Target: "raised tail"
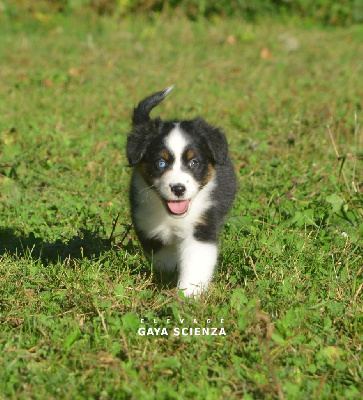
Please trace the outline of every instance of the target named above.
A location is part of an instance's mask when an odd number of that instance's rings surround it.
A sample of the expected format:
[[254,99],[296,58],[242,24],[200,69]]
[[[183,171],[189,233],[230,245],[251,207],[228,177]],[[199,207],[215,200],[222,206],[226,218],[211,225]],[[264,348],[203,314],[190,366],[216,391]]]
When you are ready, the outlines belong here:
[[136,108],[134,108],[134,114],[133,112],[132,122],[134,126],[140,124],[147,122],[151,119],[149,115],[152,109],[158,105],[169,93],[173,89],[174,85],[163,90],[153,94],[140,102]]

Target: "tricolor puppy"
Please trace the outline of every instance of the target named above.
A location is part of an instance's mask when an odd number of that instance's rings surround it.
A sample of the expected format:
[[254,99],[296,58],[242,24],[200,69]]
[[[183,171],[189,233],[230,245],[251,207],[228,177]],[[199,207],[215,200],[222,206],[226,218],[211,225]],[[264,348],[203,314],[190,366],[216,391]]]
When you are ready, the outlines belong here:
[[153,119],[149,117],[149,112],[164,99],[173,87],[171,87],[145,98],[135,109],[132,120],[133,128],[127,139],[127,155],[130,166],[135,167],[132,176],[130,197],[132,217],[135,229],[147,258],[161,275],[177,272],[177,284],[186,296],[198,295],[207,287],[213,276],[217,261],[218,249],[218,235],[221,229],[224,217],[230,208],[236,192],[236,180],[233,167],[228,154],[227,141],[222,131],[209,125],[200,118],[184,121],[163,121],[159,118]]

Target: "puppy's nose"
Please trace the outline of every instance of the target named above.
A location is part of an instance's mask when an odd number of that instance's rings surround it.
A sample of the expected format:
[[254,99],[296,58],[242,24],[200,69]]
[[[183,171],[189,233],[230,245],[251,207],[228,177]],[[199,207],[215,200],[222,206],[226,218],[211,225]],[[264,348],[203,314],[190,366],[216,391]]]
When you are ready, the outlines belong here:
[[186,189],[186,188],[183,184],[177,183],[179,184],[170,184],[171,190],[175,195],[179,197],[183,195]]

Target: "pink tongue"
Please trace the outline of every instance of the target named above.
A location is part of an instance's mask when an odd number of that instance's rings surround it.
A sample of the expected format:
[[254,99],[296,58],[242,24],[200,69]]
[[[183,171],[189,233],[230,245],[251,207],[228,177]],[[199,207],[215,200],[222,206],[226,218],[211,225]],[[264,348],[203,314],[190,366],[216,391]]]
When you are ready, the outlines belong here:
[[190,200],[183,200],[181,201],[167,201],[167,204],[171,212],[175,214],[181,214],[185,213],[188,209]]

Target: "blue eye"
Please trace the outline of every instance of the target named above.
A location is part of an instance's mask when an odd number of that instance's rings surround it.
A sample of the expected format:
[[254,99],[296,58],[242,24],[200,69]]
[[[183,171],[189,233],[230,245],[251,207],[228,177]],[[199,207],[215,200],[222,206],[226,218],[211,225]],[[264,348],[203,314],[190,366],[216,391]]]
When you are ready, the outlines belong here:
[[164,169],[166,167],[166,163],[165,160],[162,159],[157,162],[157,166],[161,169]]

